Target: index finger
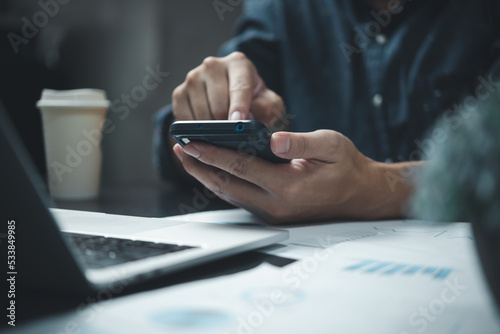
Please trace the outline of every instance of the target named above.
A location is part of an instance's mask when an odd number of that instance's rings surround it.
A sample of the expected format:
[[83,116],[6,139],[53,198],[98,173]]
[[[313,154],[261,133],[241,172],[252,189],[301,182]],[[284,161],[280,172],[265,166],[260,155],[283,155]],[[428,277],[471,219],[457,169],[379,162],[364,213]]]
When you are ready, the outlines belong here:
[[243,120],[248,119],[248,116],[253,95],[255,83],[255,70],[251,67],[249,63],[241,61],[236,62],[231,62],[228,67],[229,94],[230,104],[229,108],[228,119],[233,120]]
[[268,191],[276,188],[276,183],[283,178],[283,166],[269,162],[252,155],[229,149],[214,146],[206,143],[198,142],[192,142],[184,147],[184,152],[194,157],[205,164],[215,167],[256,185]]

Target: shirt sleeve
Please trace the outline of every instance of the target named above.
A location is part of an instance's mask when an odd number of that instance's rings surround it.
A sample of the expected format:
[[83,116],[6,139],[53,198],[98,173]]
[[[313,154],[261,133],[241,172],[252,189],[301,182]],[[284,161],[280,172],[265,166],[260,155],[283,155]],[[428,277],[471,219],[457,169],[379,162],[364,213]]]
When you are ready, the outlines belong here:
[[492,0],[487,2],[488,6],[486,6],[485,10],[488,14],[486,16],[490,22],[494,36],[492,39],[491,52],[489,56],[492,60],[490,65],[486,72],[486,76],[490,76],[490,80],[494,82],[494,86],[496,87],[500,86],[500,34],[498,33],[500,30],[500,22],[498,19],[498,13],[500,13],[500,1]]
[[[236,51],[242,52],[253,62],[268,88],[281,95],[282,89],[281,80],[279,39],[276,27],[277,23],[277,12],[278,2],[274,0],[246,0],[244,4],[243,12],[236,25],[235,36],[221,46],[217,56],[225,56]],[[175,121],[172,111],[172,106],[168,105],[155,114],[155,129],[153,139],[153,162],[156,169],[164,180],[178,184],[184,181],[181,175],[174,164],[173,158],[168,139],[170,125]]]
[[223,44],[219,50],[218,55],[225,56],[233,52],[238,51],[243,52],[253,63],[269,89],[273,90],[280,95],[282,94],[281,71],[280,33],[278,28],[281,17],[280,2],[275,0],[246,0],[244,4],[243,12],[241,17],[236,24],[235,37]]
[[155,119],[155,123],[153,139],[153,165],[163,179],[175,184],[179,184],[182,179],[182,175],[178,170],[173,160],[173,153],[169,146],[169,127],[174,122],[174,118],[172,110],[172,105],[168,105],[156,112]]

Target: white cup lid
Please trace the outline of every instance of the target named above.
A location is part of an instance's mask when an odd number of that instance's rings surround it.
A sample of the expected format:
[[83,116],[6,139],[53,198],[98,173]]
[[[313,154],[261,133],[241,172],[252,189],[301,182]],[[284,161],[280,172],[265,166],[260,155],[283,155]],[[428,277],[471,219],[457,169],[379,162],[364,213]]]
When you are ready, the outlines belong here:
[[84,107],[107,108],[110,106],[110,101],[107,99],[105,91],[98,89],[86,89],[64,90],[58,90],[44,89],[42,92],[41,98],[37,103],[37,107]]

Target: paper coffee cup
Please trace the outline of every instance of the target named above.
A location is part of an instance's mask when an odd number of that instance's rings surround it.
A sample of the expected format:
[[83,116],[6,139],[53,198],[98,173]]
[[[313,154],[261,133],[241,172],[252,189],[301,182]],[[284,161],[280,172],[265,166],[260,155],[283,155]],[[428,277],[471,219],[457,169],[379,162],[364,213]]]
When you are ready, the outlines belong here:
[[110,103],[107,99],[104,91],[96,89],[84,89],[60,91],[44,89],[41,98],[37,103],[37,107],[41,110],[48,174],[49,188],[51,195],[54,199],[69,200],[76,200],[91,199],[98,196],[102,161],[102,154],[100,145],[102,134],[101,130],[105,119],[105,115]]

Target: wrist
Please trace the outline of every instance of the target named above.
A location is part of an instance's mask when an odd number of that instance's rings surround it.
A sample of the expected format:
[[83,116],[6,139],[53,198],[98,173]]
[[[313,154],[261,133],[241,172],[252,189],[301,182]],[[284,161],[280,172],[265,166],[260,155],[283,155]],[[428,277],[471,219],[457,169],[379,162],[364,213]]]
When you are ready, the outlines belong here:
[[366,176],[369,178],[366,183],[369,187],[363,190],[365,199],[364,203],[366,219],[381,219],[400,218],[405,216],[407,202],[413,190],[413,177],[417,168],[422,164],[420,162],[385,163],[374,161],[368,158]]

